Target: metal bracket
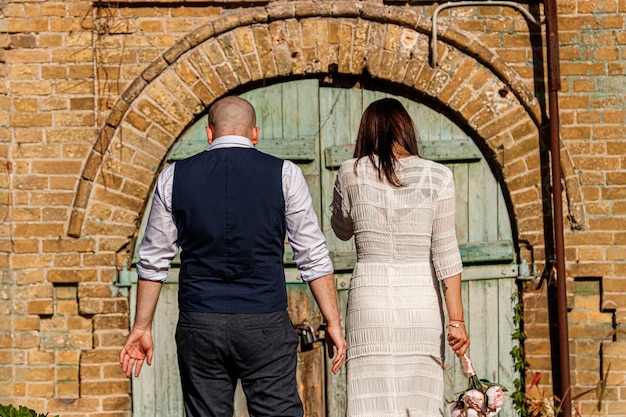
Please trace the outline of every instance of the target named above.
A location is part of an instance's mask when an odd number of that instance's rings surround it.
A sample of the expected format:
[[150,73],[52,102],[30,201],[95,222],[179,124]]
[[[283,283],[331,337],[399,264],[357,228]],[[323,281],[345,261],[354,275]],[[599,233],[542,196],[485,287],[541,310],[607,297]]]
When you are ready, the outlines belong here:
[[128,267],[128,259],[125,259],[122,267],[118,273],[117,281],[110,286],[112,292],[112,296],[116,297],[118,293],[126,298],[128,295],[128,289],[132,286],[131,279],[131,271]]
[[518,273],[517,280],[523,281],[527,281],[534,280],[537,276],[537,268],[535,264],[528,265],[530,264],[523,258],[518,266]]
[[432,19],[432,27],[430,49],[430,63],[432,68],[437,68],[437,51],[436,47],[437,41],[437,18],[439,13],[444,10],[450,8],[481,5],[484,6],[501,6],[513,8],[520,12],[527,20],[536,25],[539,26],[545,23],[545,19],[537,21],[533,15],[519,3],[508,1],[496,1],[487,0],[483,1],[454,1],[442,4],[435,9]]

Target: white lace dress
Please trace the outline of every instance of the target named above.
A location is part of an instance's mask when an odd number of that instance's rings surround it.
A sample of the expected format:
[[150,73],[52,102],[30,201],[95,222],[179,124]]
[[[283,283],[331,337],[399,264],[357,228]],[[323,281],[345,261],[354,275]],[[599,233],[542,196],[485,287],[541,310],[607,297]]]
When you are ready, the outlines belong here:
[[354,159],[345,162],[339,170],[334,190],[332,226],[339,239],[347,240],[354,235],[357,254],[357,261],[350,283],[346,320],[346,331],[348,344],[347,365],[347,417],[430,417],[443,415],[444,398],[443,377],[443,330],[441,302],[438,281],[459,274],[462,268],[455,230],[455,194],[452,173],[446,166],[414,156],[400,159],[396,173],[405,186],[398,188],[378,179],[376,170],[367,158],[362,159],[354,172]]

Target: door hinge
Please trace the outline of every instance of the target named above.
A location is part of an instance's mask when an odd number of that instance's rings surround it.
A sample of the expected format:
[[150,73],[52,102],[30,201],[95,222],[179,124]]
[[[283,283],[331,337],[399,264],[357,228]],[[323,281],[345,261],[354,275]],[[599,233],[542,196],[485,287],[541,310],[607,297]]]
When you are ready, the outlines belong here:
[[529,265],[525,259],[522,259],[518,267],[518,273],[517,280],[523,281],[527,281],[534,280],[537,276],[537,268],[535,264]]
[[122,267],[118,272],[117,276],[117,280],[110,286],[112,293],[113,297],[120,295],[128,298],[129,289],[132,284],[131,280],[132,272],[128,267],[128,261],[126,258]]

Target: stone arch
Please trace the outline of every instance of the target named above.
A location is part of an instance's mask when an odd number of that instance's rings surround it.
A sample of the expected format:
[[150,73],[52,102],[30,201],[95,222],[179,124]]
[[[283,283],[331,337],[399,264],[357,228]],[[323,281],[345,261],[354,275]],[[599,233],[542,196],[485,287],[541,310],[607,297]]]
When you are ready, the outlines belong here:
[[[315,2],[274,3],[223,16],[191,32],[157,58],[124,92],[111,111],[85,164],[73,205],[68,234],[76,237],[82,234],[130,236],[136,231],[138,215],[146,201],[155,175],[168,151],[185,128],[216,99],[227,93],[268,80],[277,81],[298,77],[366,76],[406,89],[450,112],[483,142],[479,144],[501,171],[508,188],[516,219],[531,241],[543,235],[541,207],[541,182],[538,144],[541,116],[539,103],[528,88],[505,63],[483,45],[450,28],[440,27],[438,48],[439,64],[434,70],[429,64],[430,19],[407,8],[360,2],[316,3]],[[583,224],[580,186],[567,151],[563,148],[562,163],[572,225]]]

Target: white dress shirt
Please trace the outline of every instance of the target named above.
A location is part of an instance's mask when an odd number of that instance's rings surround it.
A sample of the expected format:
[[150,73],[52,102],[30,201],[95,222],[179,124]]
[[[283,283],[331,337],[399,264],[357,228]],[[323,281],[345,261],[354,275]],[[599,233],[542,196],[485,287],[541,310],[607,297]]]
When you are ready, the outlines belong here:
[[[282,184],[285,207],[287,237],[294,253],[294,261],[301,274],[302,280],[308,282],[333,272],[333,268],[326,245],[326,240],[320,229],[306,182],[300,168],[290,161],[284,161],[282,169]],[[165,281],[172,260],[179,251],[177,237],[178,233],[172,211],[172,192],[175,162],[162,171],[158,179],[146,229],[139,251],[140,260],[136,266],[139,278],[155,281]],[[237,147],[251,148],[255,145],[247,138],[238,136],[223,136],[214,140],[207,152],[220,148]]]

